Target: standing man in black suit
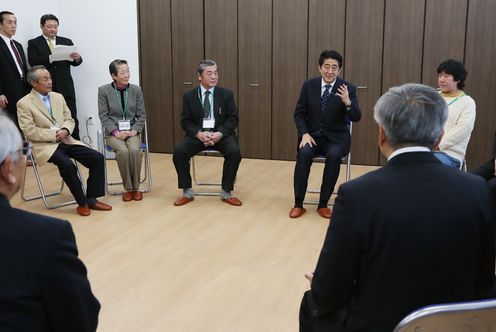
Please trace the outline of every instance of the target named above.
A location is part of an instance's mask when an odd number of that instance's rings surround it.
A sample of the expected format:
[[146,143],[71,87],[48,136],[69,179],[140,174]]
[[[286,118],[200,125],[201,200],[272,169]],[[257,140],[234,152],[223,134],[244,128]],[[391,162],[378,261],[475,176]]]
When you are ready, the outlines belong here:
[[391,332],[400,320],[413,311],[426,305],[473,300],[484,296],[494,286],[495,258],[495,214],[488,189],[483,179],[443,165],[430,150],[438,146],[448,114],[447,104],[437,91],[427,86],[418,84],[408,84],[393,88],[380,98],[374,108],[374,117],[379,126],[378,143],[381,151],[389,160],[384,167],[340,186],[329,227],[315,272],[305,274],[311,283],[311,290],[305,293],[300,312],[300,331],[348,331]]
[[26,79],[27,67],[26,59],[22,45],[13,39],[16,32],[17,20],[13,13],[8,11],[2,11],[0,14],[0,88],[0,109],[5,109],[10,117],[14,120],[17,126],[17,116],[16,105],[17,101],[27,94],[30,89]]
[[224,156],[222,183],[221,200],[235,206],[241,206],[242,202],[231,194],[234,187],[237,172],[241,159],[241,155],[238,141],[235,131],[238,125],[238,113],[232,92],[226,89],[217,86],[218,80],[217,66],[215,62],[207,59],[200,62],[197,69],[200,86],[183,94],[183,109],[181,115],[181,124],[186,133],[185,139],[174,147],[173,160],[178,177],[178,187],[183,190],[183,195],[174,201],[174,205],[179,206],[186,204],[194,200],[189,162],[191,157],[203,150],[210,148],[220,151]]
[[319,69],[321,76],[307,80],[303,84],[294,114],[295,121],[298,133],[298,147],[297,160],[294,173],[294,184],[295,204],[288,215],[292,218],[298,218],[306,212],[303,205],[308,183],[308,179],[313,159],[317,155],[324,155],[326,160],[324,169],[319,201],[317,210],[320,216],[326,219],[330,218],[331,211],[327,206],[340,172],[341,159],[349,152],[351,141],[349,130],[349,121],[360,121],[361,113],[356,95],[356,88],[350,83],[339,78],[343,60],[341,55],[336,50],[324,50],[319,57]]
[[52,49],[58,45],[70,46],[74,45],[71,39],[57,36],[59,23],[58,19],[55,15],[49,14],[41,16],[40,23],[42,34],[38,37],[28,41],[28,60],[31,66],[38,65],[42,65],[46,67],[50,73],[53,81],[53,91],[62,94],[71,112],[71,115],[75,122],[74,132],[71,134],[75,139],[80,140],[79,131],[79,123],[77,115],[76,101],[76,97],[73,80],[71,74],[71,66],[79,66],[83,60],[79,53],[75,52],[70,55],[72,60],[54,61],[51,59]]
[[0,178],[0,286],[0,331],[52,331],[91,332],[96,331],[100,304],[92,293],[85,266],[78,258],[78,252],[73,231],[69,222],[24,211],[11,207],[9,201],[18,191],[23,181],[26,164],[26,155],[31,151],[31,146],[28,142],[23,143],[18,130],[12,121],[0,113]]

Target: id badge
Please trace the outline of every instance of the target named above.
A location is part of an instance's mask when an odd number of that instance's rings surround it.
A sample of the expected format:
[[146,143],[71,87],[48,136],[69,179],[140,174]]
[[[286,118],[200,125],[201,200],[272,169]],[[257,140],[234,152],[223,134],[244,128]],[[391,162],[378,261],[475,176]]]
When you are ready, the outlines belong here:
[[213,129],[215,126],[215,119],[203,119],[203,129]]
[[131,129],[130,120],[119,120],[118,127],[119,127],[119,131],[124,131],[129,130]]
[[54,130],[58,131],[56,130],[60,130],[60,127],[58,123],[54,123],[56,124],[52,124],[50,127],[50,129]]

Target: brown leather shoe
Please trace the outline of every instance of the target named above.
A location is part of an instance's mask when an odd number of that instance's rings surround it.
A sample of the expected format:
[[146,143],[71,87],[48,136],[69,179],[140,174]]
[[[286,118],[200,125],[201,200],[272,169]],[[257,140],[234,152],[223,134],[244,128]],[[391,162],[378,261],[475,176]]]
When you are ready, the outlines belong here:
[[143,193],[140,191],[133,191],[132,193],[132,197],[135,201],[139,201],[143,199]]
[[306,209],[304,208],[293,207],[290,211],[289,216],[291,218],[298,218],[303,215],[306,211]]
[[90,210],[88,206],[86,205],[82,205],[84,206],[78,206],[76,209],[77,213],[82,216],[89,216],[90,214]]
[[186,204],[194,200],[194,197],[190,197],[192,198],[182,196],[182,197],[177,198],[174,202],[174,205],[177,206],[181,206]]
[[241,206],[242,204],[242,203],[238,198],[234,197],[230,197],[228,198],[222,198],[222,201],[234,206]]
[[112,206],[109,205],[105,203],[98,201],[96,201],[98,202],[94,205],[89,206],[90,209],[102,211],[108,211],[112,210]]
[[132,200],[133,198],[133,192],[129,191],[126,191],[122,193],[122,199],[124,202],[128,202]]
[[322,207],[324,208],[318,208],[317,211],[322,218],[328,219],[330,218],[332,213],[330,209],[326,207]]

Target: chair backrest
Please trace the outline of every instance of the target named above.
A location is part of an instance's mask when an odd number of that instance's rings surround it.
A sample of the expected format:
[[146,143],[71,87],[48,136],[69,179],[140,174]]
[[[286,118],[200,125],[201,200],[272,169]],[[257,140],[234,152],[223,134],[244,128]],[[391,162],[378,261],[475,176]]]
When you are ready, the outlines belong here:
[[477,301],[449,304],[435,305],[425,307],[417,310],[405,317],[396,327],[393,332],[440,332],[444,331],[455,332],[479,332],[496,331],[496,299],[491,300]]

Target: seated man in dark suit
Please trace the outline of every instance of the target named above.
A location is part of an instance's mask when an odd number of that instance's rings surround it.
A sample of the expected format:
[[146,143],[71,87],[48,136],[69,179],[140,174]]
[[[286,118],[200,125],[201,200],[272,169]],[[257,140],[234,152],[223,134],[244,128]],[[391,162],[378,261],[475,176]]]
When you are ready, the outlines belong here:
[[[19,125],[27,140],[33,143],[33,154],[38,165],[42,165],[47,162],[57,165],[61,175],[79,205],[76,209],[81,216],[90,216],[90,209],[108,211],[113,208],[109,205],[98,201],[97,198],[105,195],[104,159],[103,155],[71,137],[75,124],[73,119],[62,95],[52,91],[51,76],[44,66],[32,66],[28,72],[28,80],[33,87],[32,91],[18,102],[17,107]],[[76,160],[89,169],[86,195],[83,191],[80,180],[77,174],[77,170],[71,158]]]
[[306,212],[303,205],[313,158],[320,154],[326,157],[317,211],[322,218],[330,219],[331,212],[327,205],[339,176],[341,159],[349,152],[351,141],[348,125],[350,121],[360,121],[361,113],[356,96],[356,88],[350,83],[339,78],[338,76],[342,67],[343,57],[335,50],[324,50],[319,57],[319,69],[321,76],[307,80],[303,84],[294,114],[299,140],[297,159],[294,174],[294,185],[295,203],[289,214],[290,218],[298,218]]
[[173,160],[178,177],[178,187],[183,190],[183,195],[174,201],[174,205],[179,206],[186,204],[194,200],[194,193],[192,189],[192,182],[189,162],[191,157],[205,149],[210,148],[220,151],[224,156],[225,161],[223,166],[221,199],[226,203],[237,206],[241,206],[242,202],[231,194],[234,184],[241,157],[238,140],[235,133],[238,123],[238,113],[232,92],[226,89],[217,86],[218,80],[217,64],[212,60],[202,60],[198,66],[198,78],[200,86],[183,94],[183,109],[181,115],[181,124],[186,133],[185,139],[174,147]]
[[16,209],[10,206],[9,200],[17,193],[23,182],[26,164],[26,156],[32,148],[28,142],[23,143],[18,130],[12,121],[0,112],[0,177],[0,285],[0,331],[39,332],[69,331],[74,332],[96,332],[100,304],[92,293],[85,266],[78,258],[78,252],[73,231],[69,222]]
[[482,178],[445,166],[436,158],[431,150],[439,144],[448,114],[447,104],[435,89],[419,84],[408,84],[391,89],[379,99],[374,108],[374,117],[379,126],[378,143],[381,151],[389,160],[384,167],[340,186],[329,228],[314,273],[306,273],[312,288],[304,294],[300,311],[300,331],[348,331],[391,332],[400,320],[413,311],[427,305],[472,300],[484,297],[494,284],[495,262],[495,215],[489,191]]
[[495,206],[496,206],[496,131],[494,134],[493,149],[491,158],[486,162],[475,169],[470,172],[477,175],[482,177],[486,180],[492,195]]

